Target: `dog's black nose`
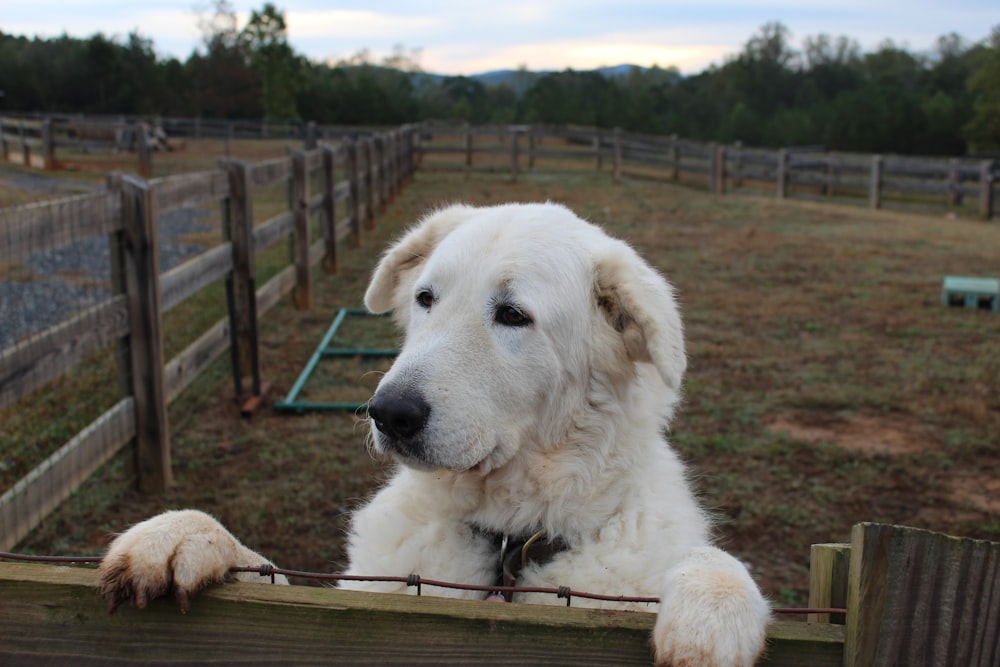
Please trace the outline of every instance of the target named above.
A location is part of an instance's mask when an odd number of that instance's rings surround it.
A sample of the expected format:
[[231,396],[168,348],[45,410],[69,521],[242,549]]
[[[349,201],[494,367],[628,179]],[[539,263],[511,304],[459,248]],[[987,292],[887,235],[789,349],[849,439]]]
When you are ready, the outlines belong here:
[[418,393],[410,391],[396,391],[388,389],[376,393],[369,403],[368,412],[378,430],[394,440],[407,440],[421,432],[426,425],[431,411],[430,406]]

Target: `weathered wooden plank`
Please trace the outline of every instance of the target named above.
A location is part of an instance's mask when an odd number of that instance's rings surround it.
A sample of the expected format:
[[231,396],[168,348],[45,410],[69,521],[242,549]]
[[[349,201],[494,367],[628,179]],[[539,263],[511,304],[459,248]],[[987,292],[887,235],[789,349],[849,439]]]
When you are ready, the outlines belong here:
[[0,209],[0,263],[23,260],[26,255],[63,246],[74,241],[104,234],[120,229],[122,225],[122,214],[121,201],[117,193],[101,192]]
[[258,289],[256,295],[256,305],[258,314],[262,314],[272,307],[286,294],[295,286],[295,280],[296,274],[294,265],[289,265],[282,270],[268,281],[265,285]]
[[131,398],[125,398],[78,434],[40,464],[0,497],[0,550],[8,550],[18,543],[95,471],[135,435],[134,404]]
[[229,318],[225,318],[214,325],[180,353],[166,364],[164,371],[165,392],[167,403],[171,402],[205,370],[215,359],[229,348],[230,342]]
[[305,152],[305,167],[308,173],[312,173],[323,166],[323,158],[321,150],[315,148]]
[[355,224],[352,217],[349,217],[339,222],[336,227],[336,239],[338,242],[349,236],[353,233]]
[[10,348],[0,351],[0,408],[7,406],[70,370],[79,363],[118,338],[127,334],[130,330],[127,298],[119,296],[82,312],[76,316],[29,339]]
[[218,202],[229,196],[229,186],[228,177],[225,171],[217,170],[216,171],[170,176],[152,180],[150,184],[156,193],[158,210],[161,214],[175,209],[199,205],[210,202]]
[[1000,543],[954,537],[922,530],[865,522],[854,527],[852,535],[844,664],[848,666],[921,665],[988,667],[1000,664]]
[[323,172],[320,181],[321,188],[322,216],[321,227],[326,249],[323,267],[325,272],[329,274],[335,274],[338,270],[338,250],[336,236],[337,201],[336,196],[336,151],[328,146],[322,146]]
[[154,193],[147,182],[127,175],[123,179],[123,230],[125,234],[125,271],[130,321],[129,351],[130,355],[131,386],[135,403],[137,472],[139,489],[148,493],[163,493],[172,483],[169,430],[163,379],[163,337],[161,311],[157,218]]
[[232,252],[230,243],[223,243],[180,265],[163,274],[160,279],[162,312],[167,312],[174,307],[213,282],[225,276],[232,268]]
[[[850,544],[816,544],[811,546],[810,559],[810,578],[808,607],[813,608],[846,608],[850,557]],[[810,614],[808,620],[812,623],[836,623],[842,625],[845,620],[841,613],[832,618],[830,614]]]
[[295,219],[293,211],[284,211],[265,222],[255,227],[253,232],[255,252],[259,253],[264,250],[287,237],[292,233]]
[[249,173],[248,182],[254,186],[260,186],[282,181],[287,181],[291,176],[291,162],[290,158],[278,158],[269,160],[256,162],[249,165]]
[[[571,607],[489,603],[427,596],[379,594],[314,587],[237,583],[214,587],[202,593],[183,616],[171,599],[154,600],[144,611],[126,607],[109,616],[96,590],[97,574],[93,569],[0,563],[0,622],[5,628],[5,641],[0,644],[0,658],[7,664],[48,664],[60,660],[76,663],[153,664],[371,664],[394,665],[444,664],[463,665],[649,665],[651,660],[649,637],[655,618],[653,613],[598,610]],[[769,651],[760,665],[838,665],[843,627],[796,623],[774,623],[769,634]]]
[[[229,175],[231,196],[228,201],[227,218],[224,222],[224,234],[231,240],[233,255],[232,286],[232,306],[231,317],[236,348],[233,355],[234,376],[237,394],[244,394],[243,378],[253,376],[255,386],[259,383],[258,348],[256,305],[254,292],[256,244],[254,229],[252,187],[252,175],[259,164],[253,165],[240,161],[228,161],[223,164]],[[287,158],[269,164],[288,163]]]
[[293,259],[296,270],[296,286],[293,293],[293,302],[297,310],[308,310],[311,306],[311,277],[309,257],[310,235],[309,198],[309,182],[307,161],[308,155],[303,151],[297,151],[293,157],[293,171],[291,196],[294,219]]

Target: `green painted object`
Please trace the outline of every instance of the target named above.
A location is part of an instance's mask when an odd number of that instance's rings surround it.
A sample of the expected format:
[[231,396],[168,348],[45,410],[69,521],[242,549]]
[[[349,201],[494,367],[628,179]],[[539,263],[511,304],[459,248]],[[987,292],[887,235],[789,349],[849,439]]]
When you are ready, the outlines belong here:
[[995,312],[1000,311],[1000,280],[993,278],[983,278],[948,276],[944,278],[941,300],[943,305],[988,310]]
[[337,313],[333,322],[285,399],[275,404],[276,410],[301,414],[312,411],[349,411],[356,412],[367,409],[367,403],[302,401],[299,397],[303,388],[322,358],[341,358],[357,356],[378,357],[397,356],[399,351],[395,349],[339,348],[328,347],[330,343],[348,315],[372,316],[363,308],[340,308]]

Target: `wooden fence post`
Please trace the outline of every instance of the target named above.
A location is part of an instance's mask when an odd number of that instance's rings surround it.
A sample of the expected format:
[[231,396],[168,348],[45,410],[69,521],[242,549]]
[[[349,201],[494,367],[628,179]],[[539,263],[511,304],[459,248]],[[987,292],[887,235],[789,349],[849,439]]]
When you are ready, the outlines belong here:
[[621,139],[622,131],[620,127],[615,127],[613,137],[613,157],[614,161],[613,174],[613,180],[616,184],[621,182],[622,170],[622,143]]
[[602,134],[600,128],[595,127],[593,141],[593,149],[595,153],[596,170],[599,171],[602,169],[603,156],[602,147]]
[[743,162],[742,158],[743,148],[742,141],[737,140],[733,144],[730,152],[733,155],[731,173],[732,171],[732,183],[734,190],[743,186],[742,175]]
[[510,152],[510,157],[511,181],[515,183],[518,181],[519,165],[519,133],[516,127],[512,126],[509,130]]
[[1000,663],[1000,543],[960,538],[909,528],[864,522],[853,527],[844,652],[844,667],[876,667],[884,665],[961,665],[965,667],[992,667]]
[[21,146],[21,154],[22,164],[29,168],[31,163],[30,157],[31,153],[30,148],[27,142],[25,122],[22,118],[19,122],[19,135]]
[[130,328],[128,348],[130,364],[131,388],[135,406],[136,437],[135,458],[138,488],[145,493],[162,493],[172,484],[170,443],[163,370],[164,366],[159,273],[159,251],[155,192],[145,180],[125,175],[122,179],[124,248],[124,270],[128,296]]
[[835,158],[828,152],[824,155],[825,163],[825,167],[826,179],[823,190],[823,194],[831,197],[835,195],[836,177],[836,173]]
[[983,218],[988,220],[993,218],[994,212],[994,186],[993,177],[994,161],[987,160],[981,163],[980,170],[980,185],[979,206],[980,214]]
[[[125,265],[126,261],[125,250],[125,231],[120,229],[109,233],[108,238],[110,264],[111,290],[113,295],[127,294],[127,282]],[[118,339],[115,352],[116,364],[118,371],[118,380],[120,395],[124,397],[132,394],[130,374],[129,347],[128,336]],[[106,177],[106,186],[108,190],[121,196],[123,189],[123,176],[121,172],[109,172]]]
[[725,194],[725,178],[726,150],[725,146],[716,146],[714,143],[709,145],[710,155],[710,176],[711,190],[713,194],[721,195]]
[[788,167],[789,157],[787,149],[779,149],[777,155],[776,179],[777,185],[777,197],[782,199],[787,197]]
[[527,132],[528,140],[528,168],[533,171],[535,164],[535,131],[534,126],[530,126]]
[[670,180],[675,182],[679,180],[679,167],[680,151],[678,145],[678,134],[673,134],[669,136],[670,142],[670,157],[671,169]]
[[951,158],[949,162],[948,187],[948,193],[947,197],[948,205],[952,207],[960,207],[963,201],[963,197],[960,188],[962,179],[960,171],[960,164],[958,158]]
[[466,171],[470,171],[473,164],[473,140],[470,125],[467,121],[463,127],[463,142],[465,154],[465,163]]
[[389,202],[390,197],[391,161],[392,150],[391,139],[391,132],[384,132],[372,138],[375,143],[378,180],[379,207],[380,213],[384,213]]
[[352,243],[354,247],[360,247],[362,235],[360,192],[360,176],[358,160],[358,144],[360,140],[356,138],[350,140],[346,143],[347,157],[347,165],[346,169],[349,185],[352,235]]
[[309,251],[310,247],[309,184],[307,160],[309,153],[299,149],[292,157],[292,208],[294,216],[294,259],[296,280],[293,295],[293,305],[298,310],[308,310],[311,306],[311,293]]
[[325,244],[325,253],[323,261],[323,267],[326,274],[336,274],[338,270],[336,219],[336,160],[337,150],[331,146],[325,144],[321,146],[323,162],[323,175],[322,180],[324,193],[323,208],[323,229]]
[[223,221],[224,237],[232,243],[233,270],[227,278],[227,290],[230,294],[230,327],[232,339],[232,359],[236,400],[241,401],[246,393],[244,381],[248,372],[252,381],[251,392],[255,396],[260,394],[256,308],[255,261],[252,196],[249,165],[243,161],[233,160],[222,162],[229,178],[230,192],[227,209],[228,220]]
[[47,171],[52,171],[56,169],[56,153],[52,122],[51,118],[47,118],[42,121],[40,130],[42,146],[43,168]]
[[[810,579],[808,607],[813,608],[846,608],[850,559],[850,544],[815,544],[811,546],[810,559]],[[832,623],[844,626],[845,620],[844,614],[808,614],[808,623]]]
[[306,150],[312,150],[317,148],[317,124],[313,121],[309,121],[305,126],[304,146]]
[[869,195],[869,204],[870,208],[877,209],[881,207],[881,186],[883,166],[883,158],[879,155],[873,155],[871,159],[870,184]]
[[136,123],[132,126],[138,161],[138,166],[139,174],[145,178],[151,177],[153,173],[153,163],[152,148],[149,140],[150,136],[149,127],[144,123]]
[[365,191],[366,208],[365,225],[366,229],[371,230],[375,228],[375,213],[374,198],[373,175],[373,151],[374,139],[371,137],[366,137],[363,141],[365,152],[365,166],[363,179]]
[[383,134],[383,142],[385,149],[383,158],[384,162],[384,170],[383,170],[387,203],[391,203],[394,200],[397,193],[398,171],[398,130],[393,130]]

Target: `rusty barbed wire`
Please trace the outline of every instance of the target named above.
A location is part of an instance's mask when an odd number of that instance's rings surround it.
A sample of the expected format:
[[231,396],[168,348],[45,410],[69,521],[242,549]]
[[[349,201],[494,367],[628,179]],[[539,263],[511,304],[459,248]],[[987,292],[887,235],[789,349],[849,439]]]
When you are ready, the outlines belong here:
[[[416,595],[421,596],[423,586],[489,593],[526,593],[549,594],[566,600],[566,606],[570,606],[572,598],[577,598],[611,602],[646,604],[659,604],[659,597],[615,595],[600,594],[573,590],[565,586],[554,588],[542,587],[486,586],[443,581],[424,578],[417,574],[402,576],[383,575],[379,576],[334,574],[285,569],[269,564],[256,567],[233,567],[230,571],[236,573],[256,573],[263,577],[270,577],[273,583],[275,574],[317,581],[360,581],[378,583],[402,583],[411,588],[416,588]],[[45,556],[0,552],[0,559],[57,564],[77,563],[90,565],[99,564],[103,558],[99,556]],[[807,607],[803,608],[772,608],[773,614],[792,615],[815,614],[847,614],[846,608]]]

